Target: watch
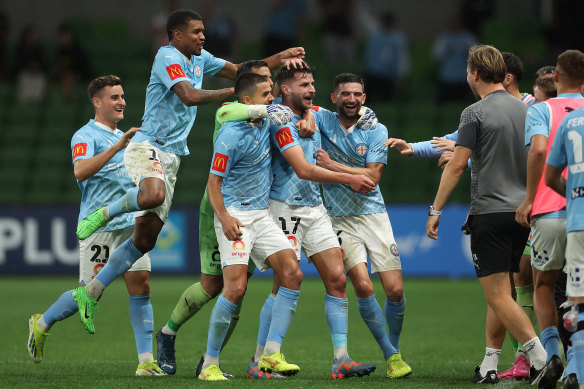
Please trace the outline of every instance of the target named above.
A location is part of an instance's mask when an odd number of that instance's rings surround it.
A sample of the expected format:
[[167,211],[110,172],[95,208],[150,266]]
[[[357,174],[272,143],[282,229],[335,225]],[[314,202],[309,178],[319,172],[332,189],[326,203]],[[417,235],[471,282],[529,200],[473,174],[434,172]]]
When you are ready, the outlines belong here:
[[433,206],[434,205],[430,205],[428,211],[428,215],[431,216],[440,216],[442,214],[442,210],[435,210]]

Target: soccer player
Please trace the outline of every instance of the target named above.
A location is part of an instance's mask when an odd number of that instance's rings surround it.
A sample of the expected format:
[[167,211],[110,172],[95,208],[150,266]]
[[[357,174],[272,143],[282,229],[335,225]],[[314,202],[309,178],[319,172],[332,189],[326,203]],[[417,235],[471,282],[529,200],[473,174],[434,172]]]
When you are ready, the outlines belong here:
[[[106,204],[133,187],[133,183],[127,174],[123,164],[124,149],[138,129],[133,128],[124,133],[117,128],[117,123],[123,119],[126,104],[120,78],[112,75],[97,78],[89,84],[88,93],[95,110],[95,117],[74,134],[71,143],[74,173],[82,193],[79,220],[83,219],[95,207]],[[150,271],[150,258],[147,253],[136,261],[123,275],[129,295],[130,319],[134,331],[139,363],[136,376],[166,376],[153,359],[152,347],[153,313],[150,297],[149,275]],[[88,239],[80,241],[80,284],[85,285],[103,268],[108,259],[109,253],[131,236],[134,229],[134,214],[123,214],[115,218],[107,225],[101,228]],[[34,314],[29,320],[29,335],[27,347],[31,358],[37,363],[42,361],[44,343],[50,329],[55,323],[71,316],[78,311],[78,307],[72,295],[73,289],[63,293],[53,305],[43,314]]]
[[[183,292],[168,321],[156,335],[158,350],[157,358],[162,369],[170,374],[174,374],[176,370],[175,343],[177,333],[181,326],[198,312],[203,306],[220,293],[223,287],[223,280],[217,240],[214,228],[214,212],[211,208],[206,189],[200,205],[199,224],[199,242],[201,266],[201,281],[192,285]],[[279,105],[257,105],[230,103],[225,103],[217,110],[215,118],[215,129],[212,137],[214,141],[222,125],[227,122],[268,117],[274,123],[284,124],[292,119],[292,113],[289,108]],[[266,62],[261,60],[243,62],[236,72],[238,77],[246,73],[255,73],[266,77],[271,89],[273,85],[270,71]],[[226,344],[239,319],[241,304],[238,304],[237,310],[233,313],[230,326],[225,338]],[[256,368],[251,374],[256,378],[273,378],[272,374],[261,374]],[[248,270],[248,278],[252,275],[255,268],[252,261]],[[203,357],[195,373],[198,377],[203,361]]]
[[[270,211],[275,220],[281,223],[282,230],[293,244],[295,253],[300,261],[300,247],[309,259],[316,267],[325,285],[325,315],[331,331],[334,351],[334,357],[331,374],[333,378],[344,378],[367,375],[374,371],[375,366],[370,364],[358,364],[349,357],[347,349],[348,305],[346,294],[346,277],[343,271],[342,257],[337,237],[322,202],[317,182],[326,183],[348,184],[354,190],[363,193],[367,193],[375,189],[375,185],[371,179],[361,174],[338,173],[316,166],[316,153],[321,143],[318,112],[315,111],[317,130],[315,134],[308,138],[300,138],[295,123],[300,119],[302,114],[311,109],[315,92],[312,68],[281,68],[276,78],[282,94],[282,102],[296,114],[294,120],[284,126],[270,126],[271,140],[274,151],[272,159],[272,167],[274,178],[270,194]],[[251,361],[257,361],[264,348],[266,321],[260,320],[256,353]],[[273,294],[268,297],[259,318],[274,317],[270,313],[274,298]]]
[[557,90],[553,79],[553,75],[548,77],[545,77],[536,79],[533,87],[534,95],[535,99],[534,104],[544,101],[551,98],[557,97]]
[[506,329],[523,344],[531,361],[530,381],[546,388],[556,384],[546,366],[546,353],[528,317],[512,297],[509,271],[516,271],[530,230],[515,223],[515,211],[525,195],[525,182],[527,154],[522,144],[523,132],[527,107],[504,90],[502,83],[505,78],[505,65],[501,53],[493,46],[477,45],[470,49],[467,70],[467,80],[470,88],[479,101],[465,109],[462,114],[453,158],[445,167],[436,197],[428,212],[429,216],[426,227],[428,237],[438,240],[438,227],[442,209],[466,168],[469,156],[472,161],[471,203],[469,221],[471,233],[471,247],[476,273],[484,292],[487,304],[486,327],[486,349],[483,361],[476,369],[472,380],[476,383],[497,383],[497,365]]
[[[568,350],[568,354],[573,354],[576,364],[577,374],[571,373],[563,377],[563,388],[578,388],[580,384],[584,383],[584,334],[584,292],[581,274],[583,266],[584,238],[584,181],[582,160],[582,140],[584,136],[584,108],[580,108],[567,114],[559,126],[552,146],[548,156],[545,171],[545,183],[559,194],[567,198],[566,219],[567,239],[565,256],[567,261],[566,268],[568,272],[567,293],[577,306],[579,312],[577,322],[576,331],[571,338],[573,347]],[[569,173],[566,181],[565,172],[565,166],[569,166]]]
[[[383,144],[388,134],[386,126],[379,124],[375,130],[365,131],[355,127],[360,109],[365,101],[364,82],[358,75],[343,73],[334,78],[331,98],[337,109],[336,114],[320,108],[322,143],[323,149],[319,149],[317,155],[318,165],[334,171],[356,174],[365,174],[375,182],[376,190],[366,194],[358,193],[343,185],[323,184],[323,190],[326,208],[338,237],[343,255],[344,270],[351,280],[357,296],[361,316],[378,343],[387,362],[387,377],[399,378],[409,375],[412,371],[411,367],[402,360],[399,350],[399,340],[405,315],[405,300],[399,253],[393,234],[391,225],[378,184],[387,161],[387,149]],[[385,292],[385,317],[375,297],[374,289],[366,267],[368,255],[372,264],[372,273],[378,273]],[[389,329],[389,337],[385,327],[385,319]]]
[[[218,241],[224,280],[223,291],[216,303],[211,316],[207,347],[201,372],[197,378],[201,380],[216,381],[227,380],[219,366],[219,354],[233,314],[245,292],[247,285],[247,273],[250,256],[258,268],[263,271],[271,266],[281,283],[273,308],[267,344],[259,363],[283,375],[294,375],[300,370],[297,365],[287,363],[281,351],[281,344],[294,315],[299,297],[302,273],[290,244],[268,211],[271,176],[271,156],[268,123],[264,118],[251,121],[228,122],[222,127],[217,136],[214,148],[214,155],[207,186],[209,202],[215,213],[215,229]],[[239,101],[248,104],[270,104],[273,99],[267,78],[253,73],[246,73],[237,78],[235,86],[236,95]]]
[[557,278],[565,263],[566,229],[566,200],[546,185],[543,174],[546,157],[549,153],[558,127],[567,113],[584,106],[584,99],[580,93],[581,86],[584,81],[584,54],[577,50],[567,50],[558,56],[556,70],[553,78],[557,87],[558,97],[550,99],[529,108],[525,125],[525,143],[529,148],[527,164],[527,189],[525,198],[516,211],[516,221],[527,228],[531,225],[531,262],[535,287],[534,292],[535,310],[541,331],[540,336],[547,353],[547,359],[552,376],[557,380],[562,375],[563,367],[559,349],[558,315],[554,297],[554,291]]
[[[129,212],[137,212],[135,232],[133,236],[122,244],[112,253],[106,267],[85,287],[77,287],[74,294],[79,307],[81,320],[87,330],[92,334],[95,330],[93,322],[98,298],[109,284],[132,265],[135,260],[152,249],[169,212],[181,157],[189,153],[186,140],[196,116],[197,106],[222,99],[233,94],[233,88],[214,90],[200,90],[204,75],[234,78],[238,66],[215,57],[202,48],[205,40],[203,23],[199,14],[192,11],[179,10],[169,16],[167,26],[170,45],[160,48],[155,58],[146,95],[146,106],[141,129],[128,146],[125,156],[126,167],[136,186],[126,194],[107,206],[99,208],[80,222],[77,231],[78,237],[83,240],[115,216]],[[301,59],[304,55],[303,48],[292,48],[265,59],[269,66],[274,66],[289,58]]]

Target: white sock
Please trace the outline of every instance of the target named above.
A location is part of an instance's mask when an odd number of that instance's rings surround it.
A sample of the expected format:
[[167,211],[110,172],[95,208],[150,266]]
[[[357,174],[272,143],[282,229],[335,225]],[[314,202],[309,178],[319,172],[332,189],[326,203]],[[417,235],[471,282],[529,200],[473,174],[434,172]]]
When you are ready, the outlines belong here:
[[537,336],[522,345],[526,351],[526,353],[529,357],[529,359],[535,368],[535,369],[540,370],[545,366],[547,357],[547,353],[541,343],[540,339]]
[[47,332],[50,330],[51,326],[48,326],[45,321],[43,315],[41,315],[37,321],[37,324],[39,327],[43,332]]
[[177,335],[177,332],[172,331],[168,326],[168,324],[165,324],[163,328],[161,330],[162,333],[168,335]]
[[523,355],[529,362],[529,357],[526,353],[523,347],[519,347],[516,353],[516,360],[519,356]]
[[262,355],[264,350],[264,347],[263,347],[258,344],[256,349],[255,356],[254,354],[253,360],[254,362],[258,362]]
[[152,361],[154,360],[152,352],[146,352],[144,353],[138,354],[139,364],[141,364]]
[[266,355],[270,355],[277,352],[280,352],[281,348],[281,343],[279,343],[275,341],[267,340],[266,343],[263,354]]
[[498,362],[501,351],[500,349],[497,349],[486,347],[485,354],[484,358],[480,366],[480,373],[484,378],[489,371],[493,370],[497,371]]
[[96,278],[92,279],[87,285],[87,290],[86,288],[87,294],[88,296],[96,300],[99,298],[105,289],[105,285],[100,281]]
[[219,365],[219,361],[218,358],[214,358],[209,356],[206,354],[204,356],[204,361],[202,367],[202,369],[204,369],[214,364],[218,366]]
[[336,360],[348,354],[348,351],[346,347],[336,347],[338,348],[334,348],[334,359]]

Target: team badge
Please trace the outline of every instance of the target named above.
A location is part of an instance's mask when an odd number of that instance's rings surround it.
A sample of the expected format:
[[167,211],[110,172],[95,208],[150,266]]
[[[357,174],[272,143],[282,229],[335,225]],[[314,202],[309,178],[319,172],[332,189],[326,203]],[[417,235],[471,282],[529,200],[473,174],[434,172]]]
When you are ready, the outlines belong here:
[[396,244],[394,243],[393,242],[390,246],[390,250],[393,255],[397,257],[398,255],[399,257],[399,252]]
[[197,77],[200,77],[202,73],[201,68],[197,65],[195,68],[195,73]]
[[185,77],[186,77],[180,65],[181,64],[174,64],[166,67],[167,72],[169,75],[171,80],[174,80],[178,78]]
[[212,166],[212,170],[219,171],[217,172],[225,173],[226,169],[226,167],[229,157],[226,155],[219,153],[215,153],[214,161],[213,162]]
[[368,149],[367,150],[367,145],[363,143],[362,143],[357,146],[356,151],[358,155],[362,156],[366,154]]
[[74,146],[73,151],[73,159],[80,156],[85,156],[87,152],[87,143],[78,143]]
[[276,132],[275,137],[279,148],[282,148],[287,145],[293,143],[294,140],[291,134],[290,128],[289,127],[285,127]]

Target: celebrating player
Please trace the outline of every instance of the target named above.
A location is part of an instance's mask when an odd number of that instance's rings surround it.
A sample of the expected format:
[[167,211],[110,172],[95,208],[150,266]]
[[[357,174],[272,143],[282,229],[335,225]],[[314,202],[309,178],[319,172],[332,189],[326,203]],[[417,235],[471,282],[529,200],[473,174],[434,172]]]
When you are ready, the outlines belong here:
[[[95,109],[95,117],[75,133],[71,142],[73,157],[74,174],[82,193],[79,221],[89,214],[90,210],[107,203],[124,194],[134,186],[123,165],[124,149],[138,129],[134,128],[124,133],[117,128],[117,123],[123,119],[126,105],[120,79],[116,76],[103,76],[92,81],[88,89],[89,97]],[[153,313],[150,297],[149,275],[150,271],[150,257],[145,253],[123,275],[130,298],[130,318],[135,336],[139,362],[136,375],[160,376],[165,375],[153,359],[152,347]],[[134,228],[134,215],[127,213],[116,217],[107,225],[101,228],[88,239],[80,241],[80,285],[87,285],[108,261],[109,253],[132,235]],[[69,290],[61,295],[57,301],[43,314],[35,314],[29,320],[29,335],[27,347],[31,358],[37,363],[42,361],[45,338],[54,323],[69,317],[79,310],[72,294],[74,290]]]

